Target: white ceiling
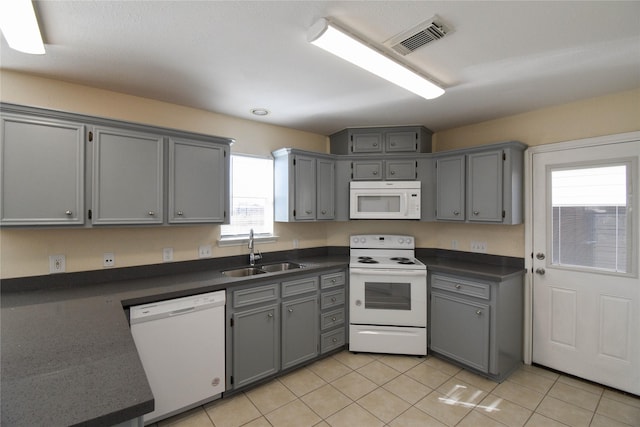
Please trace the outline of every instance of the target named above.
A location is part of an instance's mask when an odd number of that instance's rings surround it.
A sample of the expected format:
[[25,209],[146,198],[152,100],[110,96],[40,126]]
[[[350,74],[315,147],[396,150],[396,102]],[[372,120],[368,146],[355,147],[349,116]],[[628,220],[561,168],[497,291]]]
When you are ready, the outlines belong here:
[[[640,87],[640,2],[586,1],[526,2],[398,1],[35,1],[47,53],[39,57],[11,51],[2,37],[0,67],[10,69],[328,135],[346,127],[359,126],[420,124],[436,131],[590,97]],[[436,14],[455,29],[451,34],[402,58],[405,62],[440,81],[447,92],[431,102],[396,87],[307,43],[307,30],[320,17],[329,17],[378,45]],[[272,113],[263,119],[250,115],[250,108],[266,108]]]

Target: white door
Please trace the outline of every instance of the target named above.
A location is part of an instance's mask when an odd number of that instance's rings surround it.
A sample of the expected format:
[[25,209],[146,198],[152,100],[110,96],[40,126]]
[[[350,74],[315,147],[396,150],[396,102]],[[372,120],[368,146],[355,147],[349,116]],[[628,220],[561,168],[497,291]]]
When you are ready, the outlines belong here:
[[636,394],[640,394],[640,282],[638,278],[638,206],[640,140],[635,134],[635,140],[624,142],[617,138],[605,138],[580,144],[558,144],[532,152],[532,245],[533,329],[532,360],[536,363],[593,381]]

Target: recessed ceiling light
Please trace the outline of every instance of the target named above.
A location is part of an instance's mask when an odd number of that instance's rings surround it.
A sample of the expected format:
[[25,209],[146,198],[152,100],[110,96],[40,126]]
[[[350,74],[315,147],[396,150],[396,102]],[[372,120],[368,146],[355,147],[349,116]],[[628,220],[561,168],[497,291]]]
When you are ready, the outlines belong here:
[[269,114],[269,112],[267,109],[261,108],[254,108],[250,110],[253,115],[261,116],[265,116]]

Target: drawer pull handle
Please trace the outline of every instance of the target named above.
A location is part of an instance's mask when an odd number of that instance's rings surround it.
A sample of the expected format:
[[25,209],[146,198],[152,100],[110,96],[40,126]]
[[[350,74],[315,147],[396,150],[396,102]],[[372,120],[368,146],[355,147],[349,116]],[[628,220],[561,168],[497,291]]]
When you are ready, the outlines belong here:
[[273,317],[273,313],[268,313],[267,316],[268,318],[272,318]]
[[461,289],[461,285],[460,284],[456,284],[455,287],[457,289]]
[[455,216],[459,216],[460,212],[458,211],[453,211],[453,213]]
[[289,308],[288,311],[290,313],[294,312],[293,311],[293,308]]
[[480,215],[479,214],[479,211],[473,211],[473,215],[476,216]]
[[183,216],[184,215],[183,211],[178,211],[177,214],[179,216]]
[[331,302],[336,302],[337,301],[336,297],[331,297]]
[[70,210],[66,210],[65,213],[65,215],[70,216],[72,215],[72,211]]
[[332,338],[332,342],[336,343],[338,341],[337,338],[333,337],[335,338]]
[[482,316],[482,311],[481,310],[477,310],[476,313],[476,315],[480,316],[481,314]]
[[337,319],[335,316],[330,319],[335,322]]
[[155,212],[153,211],[149,211],[148,214],[150,216],[155,216]]

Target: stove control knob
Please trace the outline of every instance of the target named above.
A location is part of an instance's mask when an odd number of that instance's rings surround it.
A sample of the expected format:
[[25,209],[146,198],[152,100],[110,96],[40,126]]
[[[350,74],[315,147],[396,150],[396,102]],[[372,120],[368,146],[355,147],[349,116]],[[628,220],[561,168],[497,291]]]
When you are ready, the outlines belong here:
[[399,245],[400,244],[404,243],[404,238],[399,238],[398,243],[399,241]]
[[411,244],[412,240],[411,238],[407,238],[406,242],[409,246]]
[[360,238],[354,237],[353,240],[354,243],[358,243],[359,239]]
[[362,244],[363,242],[363,245],[366,241],[366,238],[362,237],[360,240]]

